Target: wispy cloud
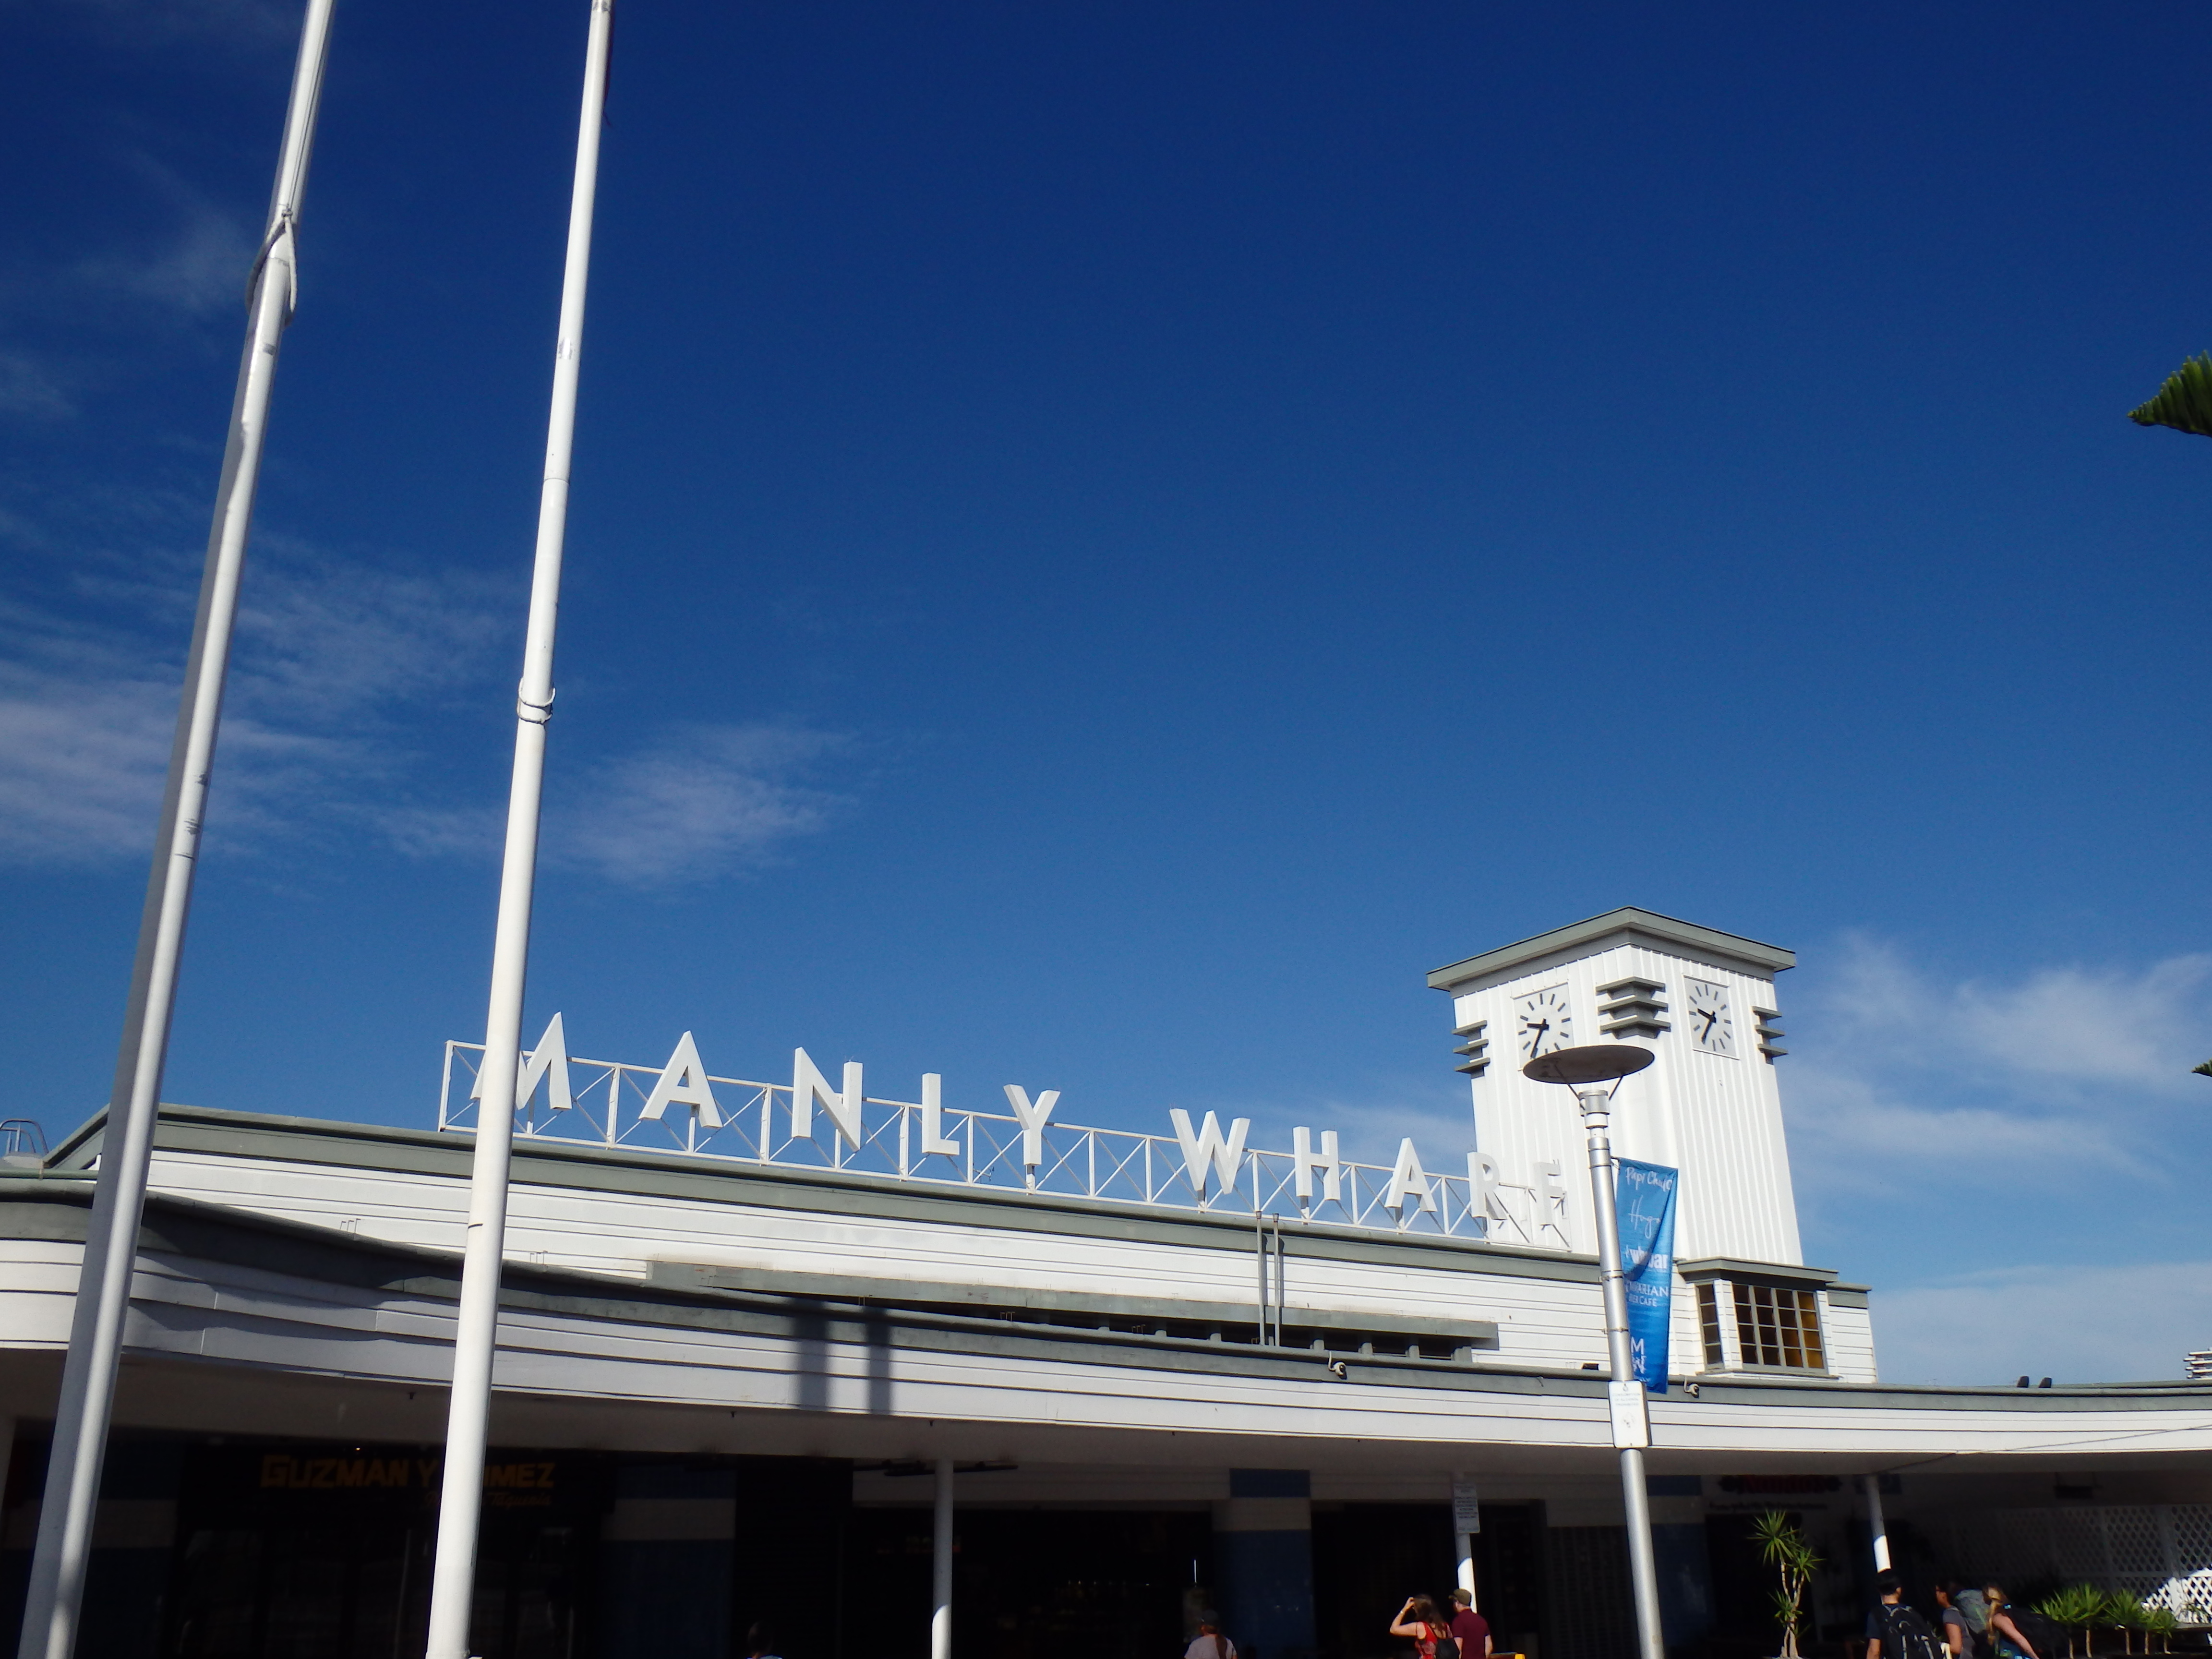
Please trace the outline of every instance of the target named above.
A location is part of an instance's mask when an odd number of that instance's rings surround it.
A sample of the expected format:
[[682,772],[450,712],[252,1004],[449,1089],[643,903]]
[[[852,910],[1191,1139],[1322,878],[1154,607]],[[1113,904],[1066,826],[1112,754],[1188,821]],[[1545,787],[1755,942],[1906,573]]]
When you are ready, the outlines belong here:
[[75,412],[75,404],[54,368],[21,350],[0,350],[0,415],[40,422],[64,419]]
[[271,538],[256,579],[241,594],[239,653],[241,701],[255,717],[316,728],[359,725],[386,717],[395,705],[437,702],[490,682],[501,658],[514,654],[514,617],[503,612],[494,585],[461,573],[370,567]]
[[154,817],[173,726],[174,687],[148,678],[120,678],[103,683],[20,663],[0,664],[0,860],[20,864],[68,866],[104,862],[123,854],[144,855],[152,845]]
[[2047,966],[2008,981],[1943,981],[1910,963],[1892,946],[1853,938],[1824,989],[1791,1011],[1797,1052],[1787,1064],[1784,1089],[1800,1189],[1813,1199],[1895,1194],[1899,1158],[1917,1167],[1971,1170],[1975,1178],[2060,1188],[2087,1169],[2148,1175],[2159,1164],[2154,1145],[2165,1115],[2203,1085],[2188,1074],[2212,1032],[2212,956],[2190,954],[2136,967]]
[[[515,607],[489,584],[464,574],[365,563],[270,536],[247,573],[231,669],[210,835],[217,848],[368,833],[410,857],[495,857],[501,830],[501,772],[488,772],[468,798],[454,799],[435,753],[455,717],[477,720],[495,746],[504,735],[501,671],[511,671]],[[193,573],[179,558],[84,560],[63,595],[0,601],[0,861],[59,868],[147,855],[174,727]],[[557,774],[545,824],[550,858],[637,889],[694,883],[761,866],[793,841],[820,832],[849,801],[822,775],[852,759],[851,738],[793,722],[685,725],[581,768],[571,787]]]
[[[219,845],[296,833],[366,812],[365,787],[404,769],[418,741],[410,725],[429,705],[484,678],[495,623],[482,586],[460,576],[397,573],[328,557],[272,538],[250,575],[232,663],[210,832]],[[182,561],[153,556],[135,570],[120,559],[85,559],[65,594],[6,604],[0,646],[0,857],[17,865],[68,866],[146,856],[173,735],[191,599]]]
[[23,254],[0,263],[0,418],[21,428],[55,428],[141,381],[149,365],[169,361],[177,352],[218,349],[225,334],[243,325],[246,287],[258,246],[258,226],[216,204],[202,190],[153,155],[131,151],[121,156],[114,194],[132,199],[132,210],[116,213],[101,244],[92,251],[41,260]]
[[653,886],[693,882],[768,862],[790,841],[821,831],[850,799],[819,785],[824,763],[850,754],[850,738],[794,724],[693,725],[668,733],[641,750],[615,757],[596,767],[573,798],[588,803],[556,819],[552,826],[557,855],[627,885]]
[[111,249],[79,260],[64,276],[72,285],[196,316],[223,308],[237,311],[242,321],[246,283],[258,244],[259,228],[218,205],[194,184],[153,155],[132,151],[123,161],[150,197],[154,211],[141,215],[141,222],[166,220],[166,226],[135,245]]
[[1886,1381],[2003,1383],[2022,1375],[2077,1382],[2180,1376],[2186,1352],[2212,1345],[2212,1261],[2112,1266],[2020,1266],[1875,1295],[1873,1304],[1881,1369]]
[[[1411,1138],[1431,1173],[1464,1173],[1466,1154],[1474,1145],[1471,1104],[1440,1103],[1431,1090],[1425,1099],[1418,1086],[1408,1086],[1403,1095],[1358,1103],[1334,1102],[1305,1113],[1271,1112],[1270,1116],[1286,1125],[1302,1122],[1316,1130],[1336,1129],[1344,1155],[1357,1161],[1387,1165],[1394,1162],[1401,1139]],[[1288,1127],[1278,1130],[1279,1144],[1289,1145]]]
[[288,46],[298,40],[300,9],[272,0],[76,0],[64,8],[34,6],[33,0],[0,0],[0,17],[39,12],[43,20],[72,27],[109,49],[142,53],[169,51],[186,43],[257,52]]

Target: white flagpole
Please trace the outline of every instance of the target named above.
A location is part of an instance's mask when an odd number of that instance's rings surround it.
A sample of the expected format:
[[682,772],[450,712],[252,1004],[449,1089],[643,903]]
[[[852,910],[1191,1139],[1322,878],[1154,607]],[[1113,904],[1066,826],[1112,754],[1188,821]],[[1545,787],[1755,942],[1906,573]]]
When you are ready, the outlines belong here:
[[428,1634],[428,1659],[467,1659],[485,1454],[545,746],[545,729],[553,701],[552,665],[578,385],[578,374],[613,0],[592,0],[592,4],[546,453],[521,681],[478,1109]]
[[240,368],[108,1113],[64,1370],[19,1647],[20,1659],[70,1659],[77,1637],[94,1513],[110,1421],[183,943],[206,806],[238,595],[280,344],[296,300],[295,224],[306,179],[331,16],[331,0],[307,0],[264,238],[248,285],[249,329]]

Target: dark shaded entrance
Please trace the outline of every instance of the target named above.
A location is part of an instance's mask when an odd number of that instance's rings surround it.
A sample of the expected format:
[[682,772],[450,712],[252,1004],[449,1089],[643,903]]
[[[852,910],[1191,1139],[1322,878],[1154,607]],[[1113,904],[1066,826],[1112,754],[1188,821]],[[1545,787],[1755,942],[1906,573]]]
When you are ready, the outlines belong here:
[[[1774,1573],[1761,1562],[1752,1529],[1756,1517],[1747,1512],[1709,1516],[1705,1524],[1712,1588],[1713,1621],[1706,1650],[1715,1659],[1753,1659],[1775,1651],[1780,1628],[1771,1613]],[[1802,1526],[1802,1516],[1792,1510],[1789,1518]]]
[[[1202,1512],[966,1509],[956,1516],[955,1650],[963,1659],[1173,1659],[1185,1645],[1184,1610],[1188,1591],[1210,1574],[1211,1519]],[[927,1509],[852,1510],[844,1604],[845,1651],[878,1659],[924,1659],[928,1649],[933,1522]]]
[[[1391,1618],[1409,1594],[1425,1593],[1443,1601],[1455,1583],[1455,1558],[1448,1504],[1316,1504],[1312,1519],[1316,1617],[1322,1659],[1386,1659],[1413,1652],[1411,1642],[1387,1634]],[[1500,1651],[1538,1652],[1543,1592],[1540,1515],[1536,1504],[1485,1504],[1474,1551],[1479,1602]]]
[[[169,1659],[406,1659],[426,1644],[431,1555],[442,1460],[435,1449],[338,1447],[198,1447],[185,1450],[179,1490],[178,1534],[159,1650]],[[572,1659],[587,1620],[592,1556],[605,1497],[605,1460],[589,1455],[497,1450],[489,1462],[470,1649],[487,1659]]]

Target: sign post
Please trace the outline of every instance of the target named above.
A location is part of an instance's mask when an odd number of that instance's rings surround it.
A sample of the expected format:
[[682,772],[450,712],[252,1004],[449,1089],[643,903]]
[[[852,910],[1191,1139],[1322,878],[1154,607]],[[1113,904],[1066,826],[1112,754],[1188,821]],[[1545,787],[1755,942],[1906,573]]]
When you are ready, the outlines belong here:
[[[1452,1501],[1458,1587],[1468,1592],[1471,1599],[1476,1595],[1472,1538],[1481,1531],[1477,1485],[1471,1475],[1455,1473],[1452,1479]],[[1477,1601],[1470,1600],[1470,1607],[1479,1607]]]

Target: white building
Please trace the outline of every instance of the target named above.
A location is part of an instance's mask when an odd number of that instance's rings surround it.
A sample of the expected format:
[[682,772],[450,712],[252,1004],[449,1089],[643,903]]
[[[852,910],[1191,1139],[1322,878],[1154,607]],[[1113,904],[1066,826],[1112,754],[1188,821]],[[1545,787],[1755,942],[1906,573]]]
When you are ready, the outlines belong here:
[[[964,1659],[1146,1659],[1171,1650],[1200,1601],[1219,1601],[1248,1659],[1387,1654],[1383,1626],[1406,1592],[1449,1584],[1449,1478],[1471,1476],[1484,1500],[1477,1576],[1502,1649],[1575,1659],[1624,1648],[1626,1565],[1579,1130],[1560,1097],[1519,1078],[1522,1059],[1565,1037],[1645,1042],[1659,1058],[1620,1096],[1620,1150],[1683,1171],[1672,1389],[1653,1401],[1652,1480],[1672,1648],[1746,1653],[1771,1637],[1744,1528],[1760,1508],[1799,1511],[1833,1564],[1818,1589],[1823,1625],[1855,1630],[1866,1553],[1863,1477],[1875,1476],[1906,1569],[2100,1577],[2190,1610],[2212,1597],[2212,1386],[2181,1381],[2042,1389],[1896,1388],[1879,1381],[1866,1289],[1801,1261],[1778,1090],[1779,949],[1625,910],[1440,969],[1473,1087],[1479,1145],[1407,1146],[1388,1170],[1346,1161],[1322,1122],[1274,1148],[1208,1118],[1146,1136],[1069,1127],[1033,1079],[988,1113],[928,1078],[896,1100],[796,1055],[789,1085],[714,1076],[684,1040],[666,1066],[615,1066],[538,1048],[515,1158],[477,1638],[485,1659],[732,1654],[757,1618],[789,1659],[902,1659],[927,1650],[927,1468],[961,1462],[957,1650]],[[100,1517],[87,1659],[394,1656],[418,1650],[469,1161],[471,1049],[450,1044],[440,1127],[408,1130],[165,1106]],[[0,1594],[19,1597],[102,1121],[95,1118],[38,1168],[0,1176],[0,1413],[15,1424],[0,1526]]]

